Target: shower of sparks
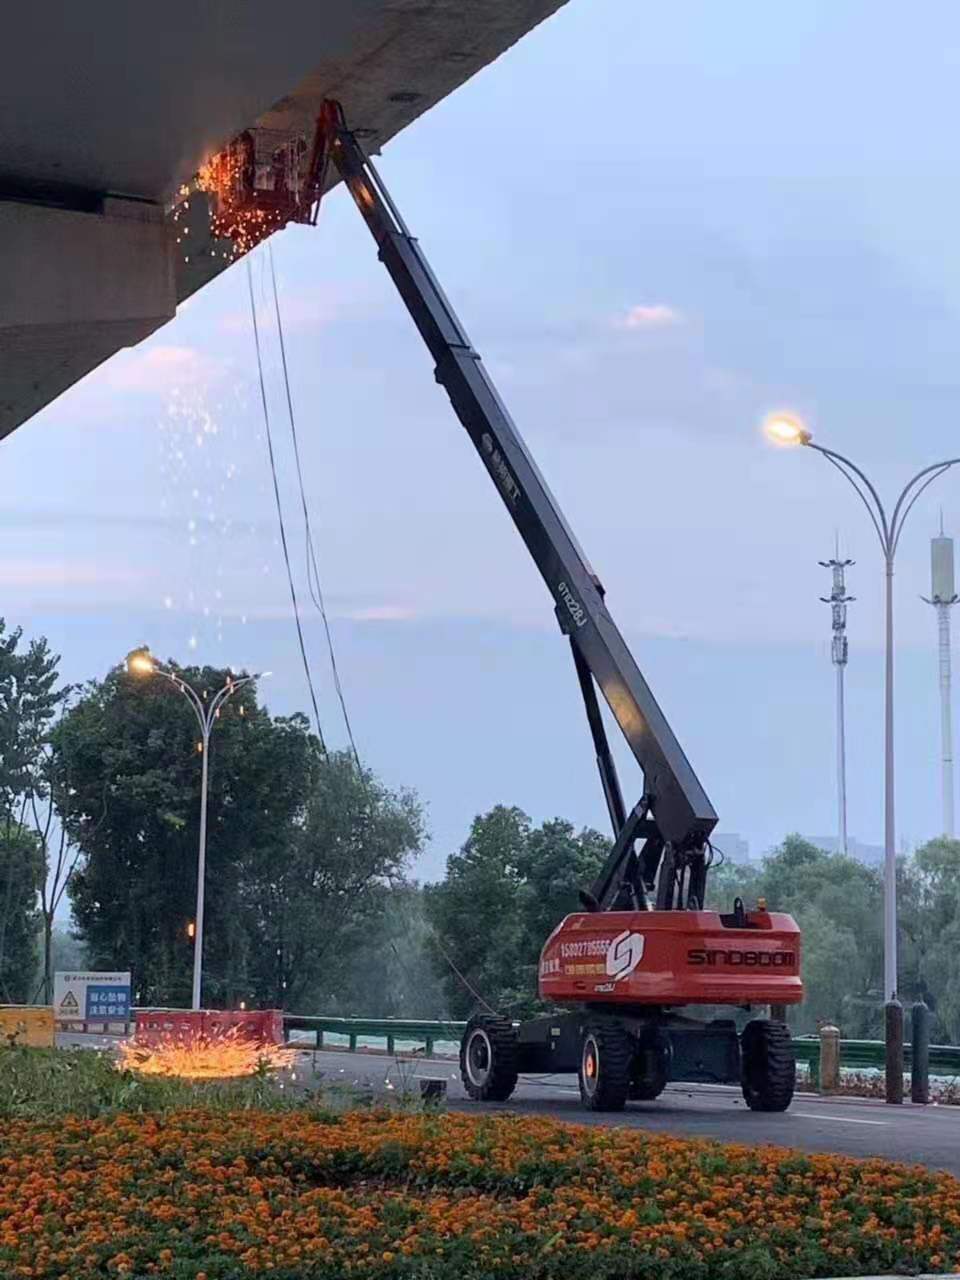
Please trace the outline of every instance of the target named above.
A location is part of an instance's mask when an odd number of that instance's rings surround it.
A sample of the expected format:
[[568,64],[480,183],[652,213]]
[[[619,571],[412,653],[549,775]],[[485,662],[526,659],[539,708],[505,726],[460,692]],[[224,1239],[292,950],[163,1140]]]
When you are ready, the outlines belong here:
[[243,1037],[239,1027],[218,1036],[171,1037],[149,1047],[131,1040],[121,1043],[117,1067],[145,1076],[162,1076],[195,1080],[241,1078],[266,1070],[277,1071],[291,1068],[295,1063],[296,1049],[260,1042]]

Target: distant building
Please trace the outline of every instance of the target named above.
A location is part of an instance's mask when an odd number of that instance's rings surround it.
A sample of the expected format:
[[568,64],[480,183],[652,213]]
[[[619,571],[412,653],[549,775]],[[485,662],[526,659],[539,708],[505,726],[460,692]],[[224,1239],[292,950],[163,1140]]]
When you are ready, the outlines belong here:
[[711,842],[722,852],[725,859],[728,863],[743,864],[749,862],[749,843],[745,838],[735,833],[716,833],[711,836]]
[[[852,837],[847,838],[847,852],[849,856],[862,863],[869,866],[878,866],[883,864],[884,858],[884,848],[880,845],[865,844]],[[839,849],[839,840],[837,836],[803,836],[809,843],[828,853],[837,853]]]

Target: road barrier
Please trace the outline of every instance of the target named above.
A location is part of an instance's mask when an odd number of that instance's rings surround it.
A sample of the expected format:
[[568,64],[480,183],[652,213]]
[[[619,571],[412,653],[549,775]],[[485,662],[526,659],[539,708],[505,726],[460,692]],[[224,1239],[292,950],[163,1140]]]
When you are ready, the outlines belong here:
[[53,1047],[55,1040],[55,1026],[52,1006],[17,1006],[0,1006],[0,1036],[11,1045],[24,1045],[32,1047]]
[[199,1036],[214,1038],[231,1033],[260,1042],[276,1044],[283,1043],[284,1035],[283,1015],[278,1010],[232,1010],[228,1011],[202,1010],[146,1009],[137,1007],[134,1011],[135,1039],[139,1044],[154,1045],[169,1040],[192,1040]]

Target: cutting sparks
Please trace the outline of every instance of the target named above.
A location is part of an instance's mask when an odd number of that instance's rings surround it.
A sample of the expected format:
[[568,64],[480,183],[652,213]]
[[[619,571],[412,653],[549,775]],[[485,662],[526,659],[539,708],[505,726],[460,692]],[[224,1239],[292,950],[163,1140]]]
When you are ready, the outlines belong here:
[[127,1041],[120,1046],[118,1066],[141,1075],[172,1077],[197,1080],[237,1078],[254,1075],[265,1070],[272,1072],[291,1068],[295,1064],[296,1050],[288,1047],[256,1041],[239,1034],[241,1028],[234,1028],[220,1036],[209,1037],[201,1035],[189,1038],[172,1036],[153,1045],[138,1044],[135,1040]]

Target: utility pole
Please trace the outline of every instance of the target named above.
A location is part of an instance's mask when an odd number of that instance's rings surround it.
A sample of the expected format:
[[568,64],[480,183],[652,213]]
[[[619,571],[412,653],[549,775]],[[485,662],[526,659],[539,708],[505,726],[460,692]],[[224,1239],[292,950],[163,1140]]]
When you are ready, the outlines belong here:
[[954,559],[954,540],[944,535],[942,510],[939,535],[931,539],[931,597],[923,600],[935,607],[937,613],[939,646],[939,674],[941,713],[941,776],[942,782],[943,834],[952,839],[955,833],[953,765],[952,684],[951,661],[951,631],[950,608],[959,600],[955,590]]
[[848,657],[848,643],[846,633],[846,606],[856,598],[846,595],[845,568],[853,564],[852,560],[840,560],[839,555],[839,536],[837,535],[834,559],[818,563],[832,571],[832,588],[830,596],[820,598],[823,602],[831,605],[832,627],[832,639],[831,654],[836,673],[836,700],[837,781],[838,815],[838,847],[841,854],[847,854],[847,813],[846,788],[844,678]]

